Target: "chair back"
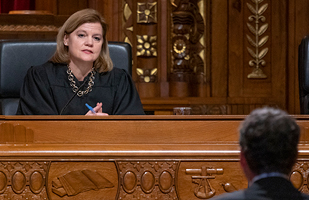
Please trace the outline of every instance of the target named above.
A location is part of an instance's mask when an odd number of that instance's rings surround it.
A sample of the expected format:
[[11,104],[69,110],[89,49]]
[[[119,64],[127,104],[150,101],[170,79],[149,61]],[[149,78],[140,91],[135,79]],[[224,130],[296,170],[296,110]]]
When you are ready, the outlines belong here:
[[[0,43],[0,115],[15,115],[19,102],[20,88],[21,88],[28,69],[32,66],[43,64],[51,58],[55,51],[57,45],[55,41],[36,41],[14,40],[1,40]],[[128,43],[120,42],[109,42],[108,46],[109,48],[111,58],[115,67],[125,69],[132,76],[132,58],[131,47]]]
[[305,36],[302,40],[298,50],[298,65],[299,85],[299,92],[300,108],[301,114],[309,114],[308,104],[309,102],[309,36]]

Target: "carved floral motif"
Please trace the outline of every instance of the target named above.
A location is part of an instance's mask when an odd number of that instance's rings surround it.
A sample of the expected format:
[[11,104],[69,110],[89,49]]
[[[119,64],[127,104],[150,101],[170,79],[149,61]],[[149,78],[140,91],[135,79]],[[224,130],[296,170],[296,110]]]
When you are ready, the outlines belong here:
[[[172,13],[172,24],[173,32],[172,39],[173,63],[173,67],[172,72],[188,72],[192,73],[193,69],[189,67],[190,65],[190,61],[193,55],[199,57],[199,53],[205,48],[199,41],[203,37],[204,31],[204,20],[199,10],[198,6],[197,1],[180,1],[177,3],[173,1],[171,3],[175,9]],[[196,71],[204,72],[202,64],[202,69]]]
[[139,35],[137,35],[137,56],[147,56],[145,57],[153,56],[157,56],[157,36]]
[[145,69],[137,68],[136,71],[137,69],[137,74],[139,77],[140,82],[144,82],[146,83],[151,82],[155,82],[157,78],[157,68],[151,69]]
[[137,5],[137,23],[157,23],[157,2],[149,3],[151,2],[142,3],[138,2]]

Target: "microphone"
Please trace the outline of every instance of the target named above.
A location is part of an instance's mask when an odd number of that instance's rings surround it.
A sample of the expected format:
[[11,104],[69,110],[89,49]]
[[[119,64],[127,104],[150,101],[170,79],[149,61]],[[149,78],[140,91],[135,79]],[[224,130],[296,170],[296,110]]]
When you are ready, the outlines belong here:
[[60,114],[58,115],[62,115],[62,114],[68,106],[70,103],[81,89],[85,84],[87,82],[88,78],[87,76],[84,81],[78,88],[74,94],[73,96],[72,94],[72,96],[69,100],[61,110]]

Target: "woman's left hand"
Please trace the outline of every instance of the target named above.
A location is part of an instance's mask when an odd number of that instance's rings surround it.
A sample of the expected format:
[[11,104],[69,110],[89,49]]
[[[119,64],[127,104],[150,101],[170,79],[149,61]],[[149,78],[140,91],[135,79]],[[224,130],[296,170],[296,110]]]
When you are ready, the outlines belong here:
[[93,110],[97,113],[93,113],[93,112],[89,110],[86,114],[86,115],[91,116],[105,116],[109,115],[107,113],[103,113],[102,110],[102,103],[97,103],[96,107],[93,108]]

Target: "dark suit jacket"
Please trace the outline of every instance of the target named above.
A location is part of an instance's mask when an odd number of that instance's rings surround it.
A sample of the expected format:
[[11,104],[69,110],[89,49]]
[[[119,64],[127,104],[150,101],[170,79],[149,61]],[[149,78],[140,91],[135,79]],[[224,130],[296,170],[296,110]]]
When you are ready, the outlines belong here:
[[283,178],[279,177],[271,177],[265,178],[259,180],[255,182],[247,189],[225,194],[212,198],[212,200],[309,200],[309,196],[304,194],[300,192],[293,186],[291,182]]

